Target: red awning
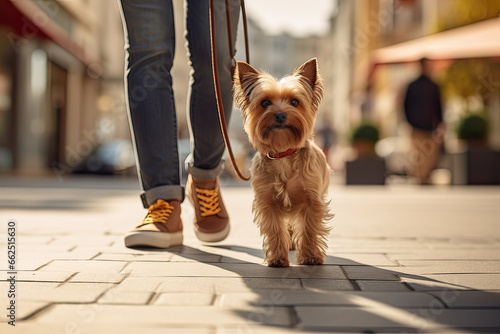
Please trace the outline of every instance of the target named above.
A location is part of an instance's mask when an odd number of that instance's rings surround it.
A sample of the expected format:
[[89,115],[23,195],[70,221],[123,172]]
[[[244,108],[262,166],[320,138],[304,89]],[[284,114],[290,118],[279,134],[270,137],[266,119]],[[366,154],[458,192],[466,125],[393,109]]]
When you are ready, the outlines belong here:
[[418,60],[423,57],[435,60],[466,59],[467,58],[491,58],[500,57],[500,18],[496,18],[437,33],[416,39],[385,47],[379,49],[374,52],[372,58],[374,64],[383,64],[413,62]]
[[2,11],[0,15],[0,23],[8,25],[13,29],[15,33],[24,38],[35,38],[50,39],[71,53],[87,66],[101,62],[93,50],[89,50],[83,47],[84,46],[72,39],[70,35],[49,18],[31,1],[16,1],[0,0]]

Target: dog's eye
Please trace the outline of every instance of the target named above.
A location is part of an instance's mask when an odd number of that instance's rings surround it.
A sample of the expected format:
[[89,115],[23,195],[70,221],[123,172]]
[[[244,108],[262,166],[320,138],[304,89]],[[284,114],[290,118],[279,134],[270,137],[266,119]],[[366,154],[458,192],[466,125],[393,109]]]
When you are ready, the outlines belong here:
[[297,107],[299,105],[299,101],[296,99],[292,99],[290,102],[290,103],[293,107]]
[[266,108],[270,106],[271,104],[272,103],[268,100],[264,100],[261,102],[261,106],[264,108]]

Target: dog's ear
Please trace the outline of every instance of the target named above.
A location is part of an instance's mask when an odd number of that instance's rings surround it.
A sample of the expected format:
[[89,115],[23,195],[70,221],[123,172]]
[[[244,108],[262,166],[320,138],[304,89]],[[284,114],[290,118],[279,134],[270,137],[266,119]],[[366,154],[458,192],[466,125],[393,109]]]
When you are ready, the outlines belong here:
[[237,107],[244,109],[250,102],[249,98],[252,92],[255,87],[259,77],[260,73],[254,68],[250,65],[244,62],[237,62],[236,70],[234,76],[234,97]]
[[298,75],[301,77],[303,84],[311,88],[312,90],[312,101],[313,105],[317,108],[323,96],[323,88],[322,79],[319,74],[319,70],[318,63],[316,58],[312,58],[294,70],[294,75]]

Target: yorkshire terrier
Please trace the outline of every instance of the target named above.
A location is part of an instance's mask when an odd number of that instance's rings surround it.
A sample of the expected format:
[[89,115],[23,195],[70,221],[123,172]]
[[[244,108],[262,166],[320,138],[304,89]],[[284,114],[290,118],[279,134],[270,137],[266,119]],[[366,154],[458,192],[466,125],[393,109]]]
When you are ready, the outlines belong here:
[[326,239],[330,229],[325,224],[332,217],[329,213],[327,195],[331,171],[322,150],[313,142],[313,130],[319,104],[323,94],[322,81],[315,57],[294,70],[293,74],[278,80],[267,73],[258,71],[245,62],[238,62],[234,77],[234,96],[236,104],[242,111],[245,129],[253,146],[257,152],[252,161],[251,173],[252,177],[251,182],[254,192],[254,199],[252,209],[255,221],[264,237],[263,245],[267,264],[271,267],[289,267],[288,251],[292,249],[297,249],[296,257],[299,264],[310,265],[319,265],[324,263],[327,245]]

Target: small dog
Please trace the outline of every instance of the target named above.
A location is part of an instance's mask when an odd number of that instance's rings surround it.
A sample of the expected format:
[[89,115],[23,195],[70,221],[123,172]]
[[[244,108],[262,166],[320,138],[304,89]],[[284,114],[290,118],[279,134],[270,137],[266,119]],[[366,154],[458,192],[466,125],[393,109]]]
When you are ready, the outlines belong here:
[[326,239],[330,229],[325,224],[333,216],[329,214],[329,201],[326,200],[331,171],[322,150],[312,141],[313,129],[318,108],[323,95],[322,80],[318,71],[317,59],[313,58],[296,69],[291,76],[286,76],[279,81],[267,73],[259,72],[247,63],[238,62],[234,78],[234,97],[237,106],[242,109],[245,130],[257,153],[252,162],[251,172],[252,178],[251,182],[254,192],[254,200],[252,208],[254,219],[264,237],[264,250],[267,263],[272,267],[289,267],[288,251],[296,248],[298,264],[313,265],[323,264],[326,256]]

